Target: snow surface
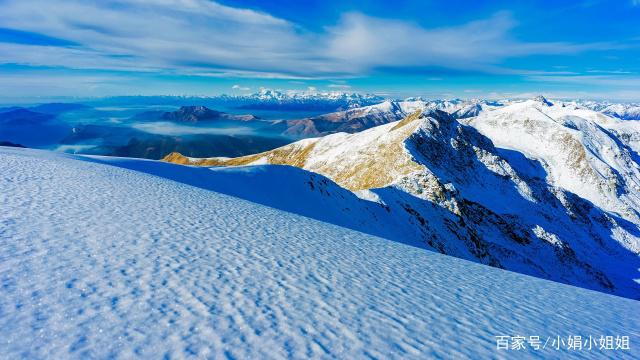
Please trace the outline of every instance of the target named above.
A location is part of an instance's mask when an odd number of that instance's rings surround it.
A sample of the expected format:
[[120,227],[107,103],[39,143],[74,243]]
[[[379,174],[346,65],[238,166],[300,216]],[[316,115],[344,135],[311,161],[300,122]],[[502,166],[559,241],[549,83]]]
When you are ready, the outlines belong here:
[[[0,147],[0,337],[0,358],[104,358],[159,357],[240,358],[418,358],[539,357],[586,358],[607,356],[638,358],[639,302],[525,276],[426,251],[420,248],[364,234],[191,185],[211,181],[224,182],[244,184],[238,180],[266,167],[190,171],[186,166],[184,175],[173,175],[174,181],[161,176],[169,170],[180,171],[178,166],[143,160],[90,158],[31,150]],[[550,336],[629,335],[632,350],[602,353],[597,350],[570,352],[553,350],[518,352],[496,352],[495,335]],[[272,176],[274,183],[291,174],[276,169]],[[261,187],[245,187],[243,191],[260,193]]]

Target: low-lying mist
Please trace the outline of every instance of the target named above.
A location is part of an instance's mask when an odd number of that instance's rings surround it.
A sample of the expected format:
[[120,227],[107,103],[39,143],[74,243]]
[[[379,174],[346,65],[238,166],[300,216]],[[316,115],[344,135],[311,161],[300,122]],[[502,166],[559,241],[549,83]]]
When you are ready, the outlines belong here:
[[[265,151],[290,143],[296,139],[280,135],[273,126],[273,121],[263,119],[248,121],[236,121],[221,119],[191,122],[167,121],[152,117],[175,111],[180,108],[173,105],[164,105],[126,104],[120,107],[116,104],[107,104],[95,107],[78,104],[46,104],[27,107],[6,107],[0,110],[0,140],[30,147],[70,153],[159,159],[174,151],[178,151],[189,156],[200,157],[223,156],[240,156]],[[296,117],[299,113],[290,113],[290,117]],[[144,114],[154,115],[148,118]]]

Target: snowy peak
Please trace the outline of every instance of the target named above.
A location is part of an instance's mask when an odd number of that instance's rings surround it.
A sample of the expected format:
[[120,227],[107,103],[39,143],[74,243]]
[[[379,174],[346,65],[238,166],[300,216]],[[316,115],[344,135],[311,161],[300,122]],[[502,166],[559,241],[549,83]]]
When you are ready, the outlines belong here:
[[373,94],[362,94],[354,92],[329,91],[324,92],[313,89],[304,91],[289,90],[285,91],[263,88],[259,92],[244,96],[239,96],[242,98],[266,102],[297,102],[301,101],[306,102],[320,101],[337,102],[341,102],[349,104],[353,107],[367,105],[384,101],[384,98]]
[[533,101],[535,101],[543,105],[548,106],[553,106],[553,103],[552,103],[545,98],[544,96],[540,95],[533,98]]

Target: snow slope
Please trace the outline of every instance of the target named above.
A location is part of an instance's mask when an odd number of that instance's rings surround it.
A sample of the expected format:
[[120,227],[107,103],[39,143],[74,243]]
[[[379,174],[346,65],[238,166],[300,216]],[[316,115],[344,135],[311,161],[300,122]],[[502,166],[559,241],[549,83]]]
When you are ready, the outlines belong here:
[[[451,358],[517,356],[521,358],[545,357],[586,358],[605,355],[628,359],[640,356],[638,345],[639,302],[494,269],[288,213],[192,185],[208,183],[208,169],[191,169],[149,161],[90,158],[23,149],[0,148],[0,285],[0,358],[127,358],[136,357],[263,358]],[[630,335],[632,350],[615,352],[542,350],[501,353],[495,351],[495,335],[537,335],[544,337],[575,335]],[[227,170],[237,181],[260,170],[241,168]],[[212,171],[211,182],[223,182],[226,175]],[[174,181],[157,175],[172,173],[185,169]],[[261,188],[244,188],[245,192],[260,193]]]

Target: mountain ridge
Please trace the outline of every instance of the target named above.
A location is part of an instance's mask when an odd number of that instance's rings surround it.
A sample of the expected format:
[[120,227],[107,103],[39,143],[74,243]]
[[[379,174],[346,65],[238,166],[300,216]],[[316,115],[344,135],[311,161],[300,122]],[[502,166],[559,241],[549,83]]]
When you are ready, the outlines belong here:
[[[325,176],[355,193],[363,192],[396,219],[411,229],[389,235],[396,238],[410,237],[439,252],[519,272],[633,298],[640,298],[637,269],[640,265],[640,228],[637,184],[640,167],[632,151],[612,131],[620,121],[589,110],[550,102],[545,99],[521,102],[483,112],[478,116],[458,120],[446,113],[419,110],[403,120],[382,125],[353,134],[338,133],[318,138],[305,139],[265,153],[236,158],[193,159],[171,154],[164,161],[201,166],[235,166],[275,164],[296,166]],[[521,137],[531,144],[541,144],[543,139],[557,142],[554,154],[538,153],[526,148],[515,138],[506,146],[499,133],[490,132],[493,127],[505,128],[504,120],[515,130],[523,128]],[[574,172],[578,169],[577,180],[565,175]]]

